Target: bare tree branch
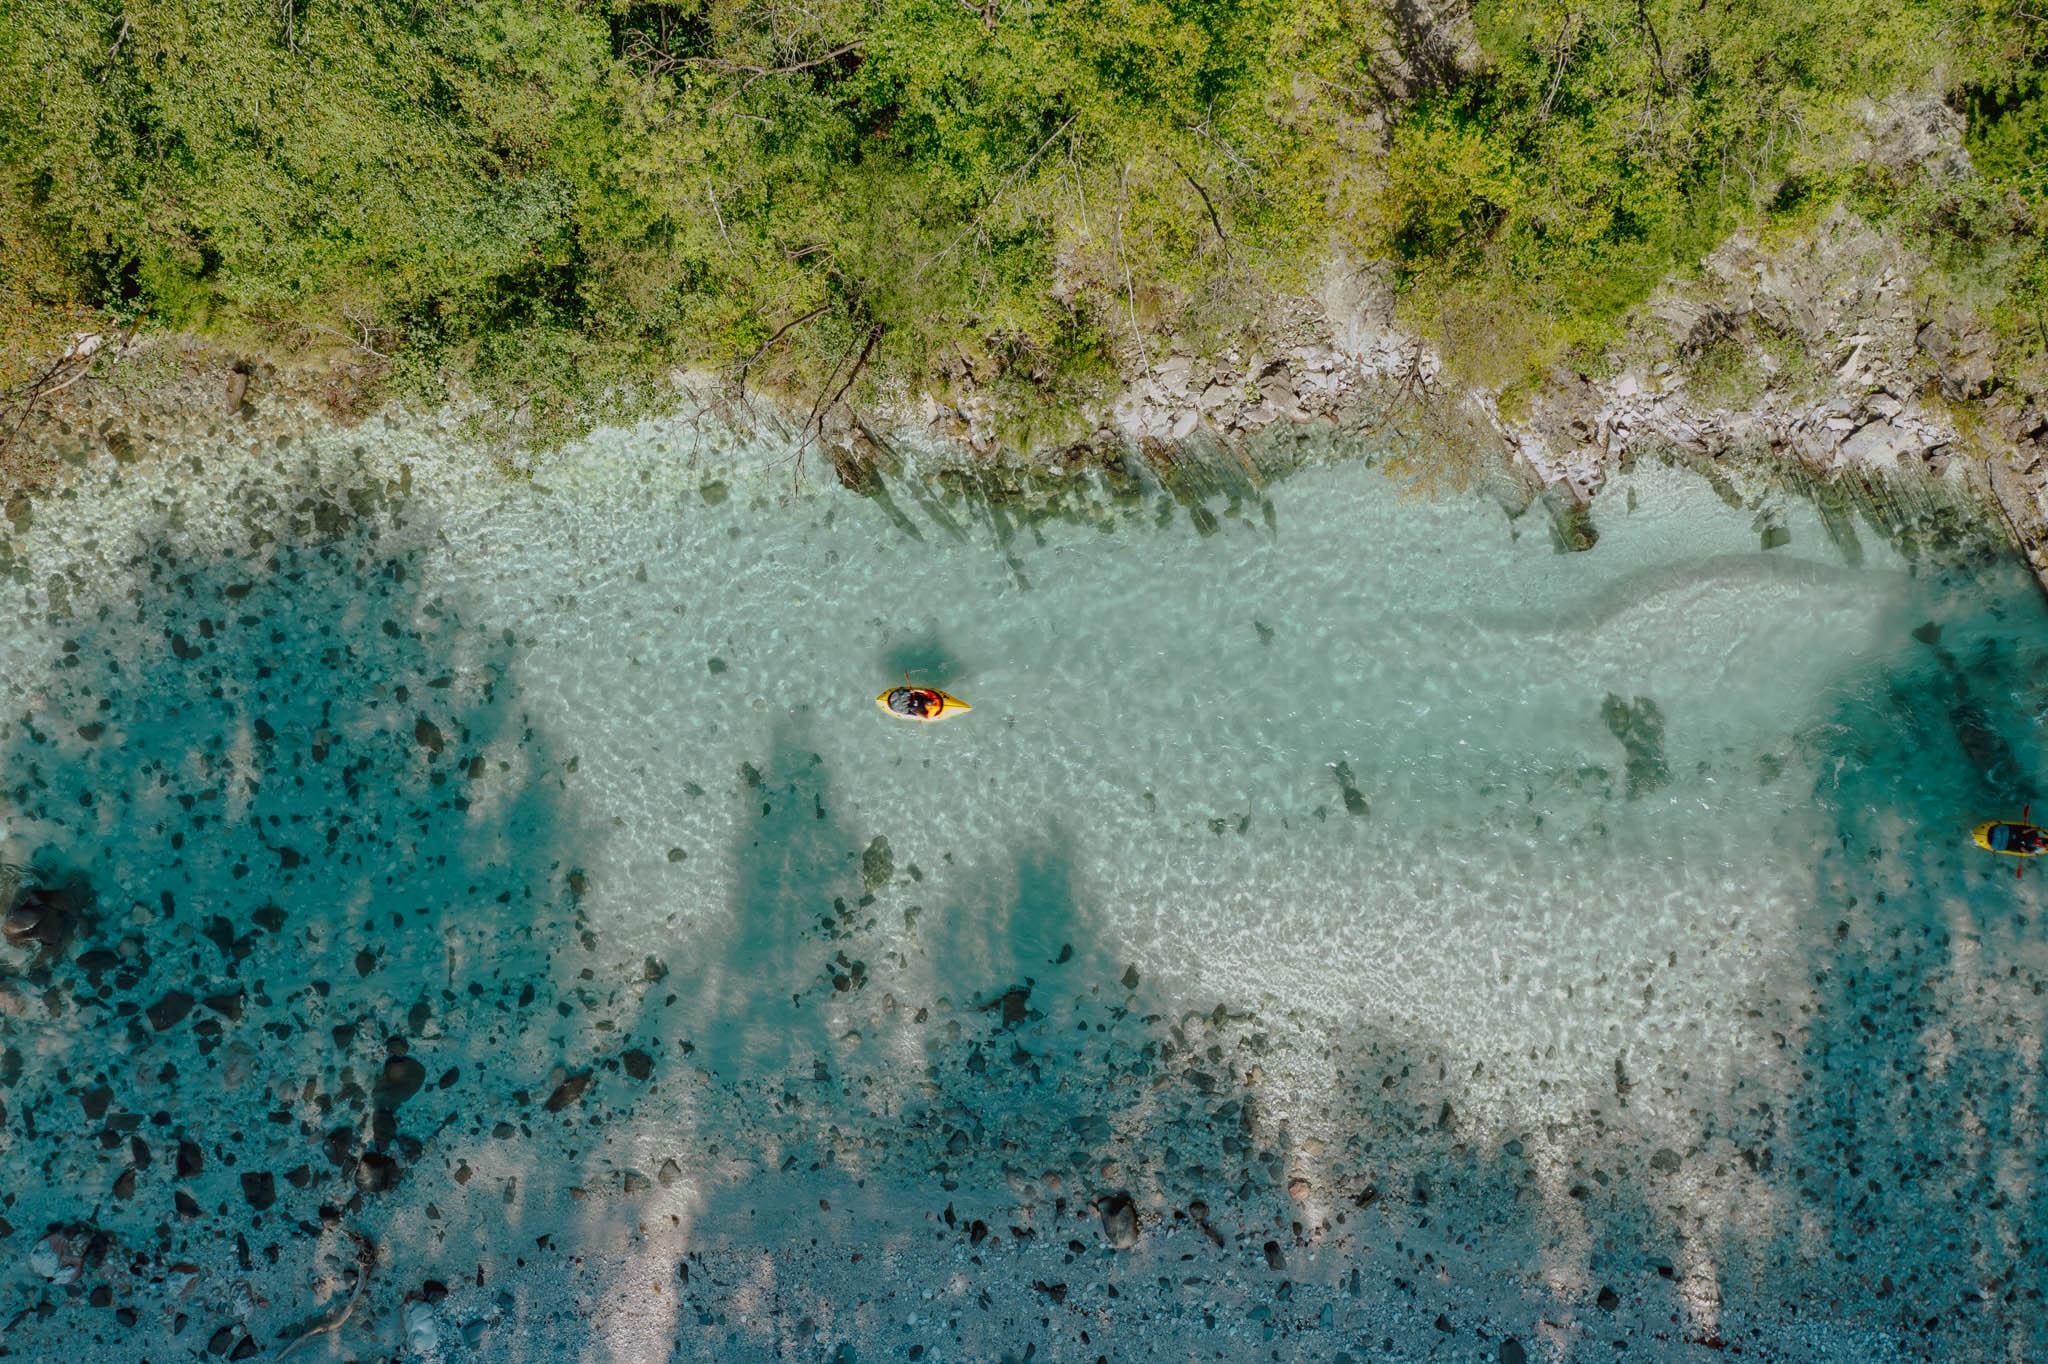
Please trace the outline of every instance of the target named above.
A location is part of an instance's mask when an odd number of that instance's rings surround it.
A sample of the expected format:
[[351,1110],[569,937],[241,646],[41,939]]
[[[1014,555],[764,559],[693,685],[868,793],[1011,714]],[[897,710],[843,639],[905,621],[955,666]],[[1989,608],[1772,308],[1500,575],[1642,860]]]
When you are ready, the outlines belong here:
[[1577,11],[1567,12],[1554,44],[1555,61],[1552,79],[1538,114],[1537,122],[1543,123],[1548,121],[1574,46],[1572,28],[1578,17]]
[[1647,0],[1635,0],[1639,19],[1647,34],[1652,47],[1660,92],[1667,97],[1672,93],[1672,86],[1666,70],[1664,54],[1657,31],[1647,9]]
[[765,67],[715,58],[681,58],[683,64],[700,66],[710,70],[761,77],[792,73],[813,68],[860,50],[863,44],[857,40],[812,58],[774,67]]
[[741,362],[738,368],[738,384],[739,396],[744,399],[746,377],[751,367],[762,358],[775,343],[792,330],[820,316],[827,311],[829,305],[822,304],[776,329],[755,352]]
[[1196,191],[1203,203],[1213,227],[1227,255],[1230,249],[1230,242],[1221,222],[1216,209],[1206,189],[1175,159],[1169,158],[1181,175]]

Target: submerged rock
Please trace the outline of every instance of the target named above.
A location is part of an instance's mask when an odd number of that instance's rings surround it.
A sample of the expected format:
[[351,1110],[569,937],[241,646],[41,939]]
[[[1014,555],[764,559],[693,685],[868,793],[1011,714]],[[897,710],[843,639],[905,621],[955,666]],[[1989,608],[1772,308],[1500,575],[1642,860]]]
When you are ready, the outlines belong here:
[[865,888],[871,892],[888,883],[893,877],[894,866],[892,849],[887,837],[878,835],[871,842],[862,855],[862,872]]
[[394,1111],[421,1090],[426,1078],[426,1072],[423,1064],[408,1054],[388,1058],[375,1088],[374,1103],[379,1110]]
[[21,897],[6,913],[0,929],[8,943],[15,946],[56,945],[64,938],[66,925],[62,907],[55,897],[40,887],[27,889]]
[[184,991],[172,990],[144,1011],[152,1027],[159,1032],[169,1029],[189,1014],[195,1003],[194,996]]
[[1354,816],[1361,817],[1370,815],[1370,804],[1359,790],[1347,761],[1339,760],[1329,765],[1339,785],[1346,812]]
[[81,1275],[83,1262],[82,1249],[70,1235],[62,1231],[54,1231],[35,1244],[29,1255],[29,1266],[34,1273],[54,1284],[61,1285],[72,1283]]
[[1626,755],[1627,794],[1632,799],[1656,789],[1669,782],[1670,775],[1664,751],[1664,719],[1655,702],[1649,698],[1637,696],[1632,703],[1610,692],[1602,702],[1602,718],[1608,728],[1623,745]]
[[552,1113],[560,1112],[576,1102],[588,1086],[593,1076],[593,1071],[586,1070],[570,1074],[560,1081],[543,1105],[545,1111]]
[[246,1201],[253,1210],[261,1212],[271,1207],[275,1201],[276,1189],[274,1176],[268,1172],[246,1172],[240,1175],[240,1185]]
[[355,1181],[359,1189],[368,1193],[386,1192],[397,1184],[400,1171],[397,1161],[388,1156],[373,1152],[364,1153],[356,1165]]
[[1124,1192],[1116,1192],[1098,1199],[1097,1208],[1105,1237],[1113,1249],[1128,1249],[1136,1245],[1139,1237],[1139,1222],[1134,1203],[1130,1195]]

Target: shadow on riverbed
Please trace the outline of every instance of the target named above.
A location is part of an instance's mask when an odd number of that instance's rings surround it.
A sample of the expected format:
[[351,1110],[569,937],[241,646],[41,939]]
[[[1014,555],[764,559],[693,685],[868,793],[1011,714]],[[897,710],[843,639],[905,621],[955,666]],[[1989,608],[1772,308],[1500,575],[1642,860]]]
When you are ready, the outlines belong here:
[[[40,977],[41,1001],[7,1019],[7,1157],[19,1175],[9,1213],[24,1247],[52,1223],[81,1223],[119,1278],[120,1299],[88,1304],[43,1286],[41,1297],[69,1310],[41,1326],[44,1358],[97,1339],[121,1358],[146,1353],[110,1309],[189,1259],[198,1275],[179,1303],[203,1346],[221,1330],[219,1353],[273,1348],[352,1281],[355,1232],[386,1248],[385,1275],[413,1274],[447,1224],[419,1226],[415,1185],[443,1189],[460,1153],[517,1133],[530,1117],[512,1091],[545,1097],[550,1059],[526,1021],[544,1014],[570,1032],[575,1007],[549,983],[556,953],[577,950],[581,880],[568,848],[580,841],[557,760],[518,695],[512,638],[465,623],[461,604],[421,585],[436,536],[397,489],[356,476],[333,485],[255,475],[238,493],[248,538],[228,551],[165,523],[142,530],[104,590],[74,582],[46,606],[60,643],[37,675],[11,678],[4,721],[9,837],[40,864],[75,868],[90,878],[99,909]],[[307,1290],[240,1324],[230,1281],[270,1263]]]
[[1803,1005],[1785,1056],[1798,1070],[1780,1103],[1743,1114],[1744,1152],[1784,1211],[1773,1244],[1755,1249],[1770,1273],[1827,1291],[1847,1312],[1936,1357],[2048,1358],[2048,1316],[2040,1297],[2048,1278],[2048,1131],[2039,1102],[2048,968],[2038,879],[2014,882],[2011,861],[1972,848],[1968,831],[1983,818],[2014,817],[2033,794],[2041,749],[2035,719],[2048,708],[2048,640],[2030,584],[2020,584],[1946,632],[1901,618],[1896,651],[1871,673],[1848,681],[1827,727],[1849,743],[1822,771],[1815,801],[1834,826],[1815,867],[1820,896],[1802,929],[1806,975],[1785,987]]

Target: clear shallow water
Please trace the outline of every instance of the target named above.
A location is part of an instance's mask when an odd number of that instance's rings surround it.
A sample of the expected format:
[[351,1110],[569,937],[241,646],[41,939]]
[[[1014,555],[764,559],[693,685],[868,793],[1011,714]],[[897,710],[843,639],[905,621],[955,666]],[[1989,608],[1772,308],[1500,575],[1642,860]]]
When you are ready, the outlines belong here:
[[[195,476],[169,464],[38,511],[19,542],[4,665],[10,850],[90,877],[98,907],[61,963],[23,961],[17,1019],[29,1079],[82,1086],[81,1054],[117,1091],[115,1109],[268,1145],[284,1204],[345,1197],[364,1152],[391,1153],[417,1196],[351,1210],[401,1240],[440,1247],[452,1226],[587,1225],[582,1184],[678,1161],[657,1194],[714,1245],[793,1240],[810,1194],[771,1194],[768,1172],[898,1182],[995,1218],[1086,1185],[1219,1205],[1354,1206],[1361,1180],[1406,1187],[1463,1171],[1468,1216],[1491,1250],[1431,1231],[1427,1198],[1392,1196],[1409,1239],[1470,1260],[1472,1280],[1585,1298],[1649,1247],[1697,1334],[1748,1314],[1773,1330],[1809,1293],[1852,1304],[1823,1314],[1866,1351],[1928,1316],[1957,1339],[2031,1345],[2040,1311],[1995,1294],[1949,1321],[1961,1284],[2019,1282],[2042,1204],[2036,1105],[2044,964],[2033,888],[1964,847],[1976,819],[2016,812],[2040,766],[2048,639],[2036,590],[2014,564],[1914,565],[1865,524],[1852,554],[1809,505],[1783,493],[1732,509],[1701,478],[1645,468],[1595,506],[1592,553],[1558,556],[1536,512],[1514,522],[1487,497],[1408,498],[1358,462],[1211,501],[1209,534],[1157,490],[1031,522],[903,479],[882,502],[742,473],[642,432],[573,453],[530,486],[402,443],[301,450]],[[46,1147],[14,1133],[8,1159],[49,1179],[37,1217],[64,1218],[63,1181],[101,1189],[118,1177],[121,1143]],[[964,720],[911,727],[880,715],[872,695],[908,671],[975,706]],[[170,992],[231,995],[261,1032],[204,1005],[163,1027],[132,1012]],[[429,1087],[391,1102],[389,1035],[424,1059]],[[561,1076],[597,1066],[592,1098],[541,1114]],[[144,1231],[164,1215],[122,1199],[101,1217]],[[1933,1229],[1867,1273],[1852,1257]],[[751,1209],[786,1198],[782,1231],[763,1237]]]

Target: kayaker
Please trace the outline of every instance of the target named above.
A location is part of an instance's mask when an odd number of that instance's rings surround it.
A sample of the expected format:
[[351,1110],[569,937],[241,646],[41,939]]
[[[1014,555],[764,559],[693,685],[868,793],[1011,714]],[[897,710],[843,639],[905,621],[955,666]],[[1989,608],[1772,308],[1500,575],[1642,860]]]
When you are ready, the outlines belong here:
[[910,718],[923,719],[937,712],[943,706],[943,700],[939,693],[926,689],[907,687],[897,687],[888,694],[887,707],[893,712]]

